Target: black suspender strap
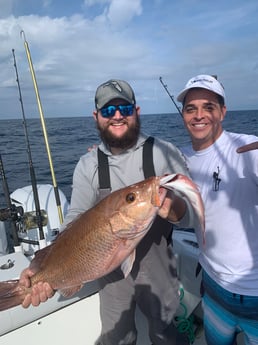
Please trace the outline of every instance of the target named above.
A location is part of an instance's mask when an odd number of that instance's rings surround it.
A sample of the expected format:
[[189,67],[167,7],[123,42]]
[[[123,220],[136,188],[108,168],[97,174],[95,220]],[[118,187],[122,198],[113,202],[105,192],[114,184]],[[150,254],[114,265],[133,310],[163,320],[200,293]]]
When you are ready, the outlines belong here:
[[154,138],[152,137],[148,137],[144,144],[143,149],[143,170],[145,178],[151,177],[156,175],[154,167],[153,158],[153,148]]
[[98,167],[99,183],[100,189],[111,189],[110,178],[109,168],[108,161],[108,156],[102,151],[98,148]]
[[[100,189],[111,189],[110,178],[109,168],[108,161],[108,156],[102,151],[98,148],[98,169],[99,183]],[[151,177],[156,175],[155,172],[153,161],[153,148],[154,138],[152,137],[148,137],[143,146],[143,170],[145,178]]]

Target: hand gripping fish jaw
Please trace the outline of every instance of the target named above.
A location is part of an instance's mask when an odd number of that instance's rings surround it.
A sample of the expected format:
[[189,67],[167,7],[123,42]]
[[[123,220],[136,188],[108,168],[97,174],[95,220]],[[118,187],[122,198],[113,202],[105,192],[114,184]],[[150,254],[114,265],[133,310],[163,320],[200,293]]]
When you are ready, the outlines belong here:
[[202,231],[203,235],[203,243],[205,243],[204,235],[205,231],[204,205],[199,190],[197,186],[191,179],[184,175],[180,174],[169,174],[171,175],[166,175],[160,178],[160,186],[167,189],[172,191],[176,194],[180,195],[188,200],[192,206],[198,220],[198,225]]

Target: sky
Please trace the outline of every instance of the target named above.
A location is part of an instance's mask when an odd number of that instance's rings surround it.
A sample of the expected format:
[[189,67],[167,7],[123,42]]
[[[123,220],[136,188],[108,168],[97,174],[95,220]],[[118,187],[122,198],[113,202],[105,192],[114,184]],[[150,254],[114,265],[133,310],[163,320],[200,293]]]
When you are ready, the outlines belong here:
[[94,95],[98,85],[112,78],[123,79],[129,82],[135,91],[137,103],[141,108],[141,114],[176,113],[176,108],[160,82],[160,76],[174,99],[190,78],[199,74],[215,74],[225,87],[227,110],[245,110],[258,109],[258,0],[219,0],[215,1],[203,0],[40,0],[0,0],[0,119],[20,118],[22,114],[12,50],[14,50],[25,116],[29,118],[39,116],[36,96],[25,48],[27,44],[35,74],[44,117],[91,116],[94,106]]

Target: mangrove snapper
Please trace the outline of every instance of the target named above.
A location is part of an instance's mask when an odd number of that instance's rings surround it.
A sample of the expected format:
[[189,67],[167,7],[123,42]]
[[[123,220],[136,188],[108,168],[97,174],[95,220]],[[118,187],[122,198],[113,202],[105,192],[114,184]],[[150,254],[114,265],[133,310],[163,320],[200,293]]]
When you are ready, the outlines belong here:
[[[167,192],[166,188],[172,189],[178,181],[183,194],[189,193],[189,197],[195,203],[198,192],[194,184],[186,177],[182,180],[182,175],[169,175],[163,178],[153,177],[116,191],[109,195],[93,207],[80,215],[60,233],[54,242],[48,246],[36,252],[30,266],[36,273],[31,278],[31,286],[40,281],[49,283],[54,290],[59,290],[62,295],[67,297],[71,296],[81,288],[84,283],[97,279],[109,273],[121,265],[125,276],[130,273],[135,257],[135,248],[150,228],[165,198]],[[22,303],[26,295],[30,292],[30,288],[25,287],[16,280],[10,280],[0,283],[0,311],[13,307]],[[194,194],[191,189],[196,190]]]

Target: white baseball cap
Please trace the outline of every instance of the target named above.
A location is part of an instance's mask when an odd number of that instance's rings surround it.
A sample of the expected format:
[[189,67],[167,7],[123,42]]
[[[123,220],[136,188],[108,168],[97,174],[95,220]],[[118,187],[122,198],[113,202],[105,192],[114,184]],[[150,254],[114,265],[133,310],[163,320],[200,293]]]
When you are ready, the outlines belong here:
[[188,91],[193,88],[203,88],[211,91],[223,97],[223,98],[225,102],[225,94],[223,85],[214,77],[210,75],[198,75],[198,76],[191,78],[187,83],[184,89],[179,93],[177,97],[177,101],[183,103],[185,97]]

